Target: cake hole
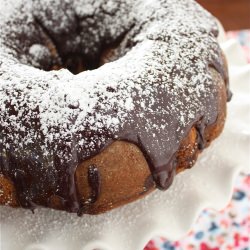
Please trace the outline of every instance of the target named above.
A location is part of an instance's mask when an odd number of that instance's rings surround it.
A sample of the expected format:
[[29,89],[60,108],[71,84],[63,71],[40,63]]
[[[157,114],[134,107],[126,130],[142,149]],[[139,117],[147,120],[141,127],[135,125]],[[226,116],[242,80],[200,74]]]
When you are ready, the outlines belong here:
[[72,74],[78,74],[84,71],[89,70],[94,70],[107,63],[118,59],[122,56],[119,48],[126,34],[126,33],[122,34],[115,42],[109,44],[103,40],[102,48],[98,48],[96,53],[90,56],[81,53],[81,48],[79,48],[77,52],[73,53],[69,53],[66,55],[61,53],[57,44],[46,29],[39,23],[39,25],[43,31],[44,35],[46,36],[46,40],[44,44],[33,44],[30,48],[28,53],[29,55],[29,63],[33,66],[40,69],[47,71],[55,70],[59,70],[65,68],[69,70]]
[[[66,37],[59,40],[59,38],[55,38],[55,34],[52,35],[51,31],[46,27],[40,19],[34,16],[36,25],[40,30],[42,34],[42,44],[34,44],[30,47],[29,52],[29,64],[37,68],[47,71],[55,70],[59,70],[65,68],[69,70],[72,74],[78,74],[84,71],[88,70],[92,70],[96,69],[105,64],[109,62],[114,61],[120,58],[130,49],[135,45],[130,41],[126,41],[124,48],[122,44],[125,39],[128,33],[134,26],[133,24],[125,30],[119,34],[116,38],[111,37],[103,38],[102,44],[97,44],[95,48],[91,48],[87,51],[84,52],[84,42],[79,42],[79,48],[73,45],[75,41],[72,41],[72,52],[68,51],[65,51],[65,46],[71,42]],[[79,32],[75,35],[79,34],[80,30]]]
[[86,70],[91,70],[96,69],[102,65],[112,60],[112,59],[107,57],[110,53],[106,52],[104,53],[105,57],[101,54],[98,58],[90,60],[86,56],[79,54],[70,54],[65,57],[63,57],[56,53],[50,48],[46,46],[38,44],[35,44],[30,47],[29,52],[29,62],[32,66],[46,71],[57,70],[64,68],[68,69],[72,74],[78,74]]
[[45,45],[37,44],[32,45],[29,50],[29,60],[31,65],[37,68],[47,71],[55,70],[59,70],[65,68],[69,70],[72,74],[78,74],[84,71],[89,70],[94,70],[107,63],[118,59],[122,56],[118,53],[120,41],[108,46],[107,46],[94,58],[88,58],[87,56],[76,53],[72,53],[66,56],[61,56],[57,51],[54,46],[49,43]]

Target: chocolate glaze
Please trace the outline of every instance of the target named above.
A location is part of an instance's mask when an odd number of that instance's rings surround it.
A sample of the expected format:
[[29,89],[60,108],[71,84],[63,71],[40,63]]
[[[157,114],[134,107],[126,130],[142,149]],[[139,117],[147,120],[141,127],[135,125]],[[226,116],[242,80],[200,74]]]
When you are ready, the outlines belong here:
[[96,165],[90,165],[88,169],[88,179],[89,185],[91,188],[91,194],[90,201],[91,203],[95,203],[97,200],[101,190],[101,183],[100,174]]
[[101,190],[101,177],[97,166],[93,164],[88,167],[88,183],[90,187],[91,191],[90,197],[82,201],[79,208],[77,212],[78,216],[80,216],[83,214],[88,213],[91,208],[92,204],[93,204],[98,200]]
[[[93,165],[88,167],[88,180],[91,191],[90,199],[81,202],[76,190],[75,175],[76,168],[84,161],[96,155],[116,140],[128,141],[137,145],[143,153],[151,171],[153,180],[158,189],[165,190],[171,185],[176,171],[176,154],[182,141],[194,125],[198,133],[198,146],[201,151],[206,145],[204,134],[205,129],[216,122],[218,115],[218,109],[217,100],[218,88],[204,80],[208,92],[216,94],[204,95],[199,98],[202,108],[198,110],[192,110],[194,114],[186,123],[180,124],[180,112],[185,112],[190,103],[183,97],[181,105],[177,103],[178,111],[174,110],[170,114],[168,109],[169,105],[175,97],[171,91],[161,89],[165,85],[163,73],[159,72],[151,94],[154,98],[153,105],[147,97],[146,88],[143,83],[140,90],[135,88],[133,92],[134,109],[128,110],[125,121],[117,126],[116,131],[111,131],[106,125],[96,130],[87,123],[83,130],[77,131],[73,136],[57,139],[56,136],[51,143],[45,143],[45,135],[42,130],[39,116],[41,112],[38,103],[35,110],[30,109],[27,102],[26,113],[33,119],[33,123],[23,115],[20,123],[29,133],[33,133],[35,140],[19,149],[18,144],[10,135],[16,130],[11,125],[7,126],[0,123],[0,173],[10,179],[15,187],[18,201],[22,207],[33,209],[38,205],[47,206],[52,195],[60,197],[63,209],[70,212],[76,212],[80,215],[88,212],[88,207],[97,200],[101,189],[101,181],[97,166]],[[34,10],[34,32],[29,36],[20,29],[14,33],[15,44],[5,46],[17,52],[15,57],[21,60],[28,52],[24,48],[28,48],[34,43],[40,42],[45,45],[48,37],[54,45],[60,57],[57,62],[71,67],[76,64],[71,71],[79,72],[78,67],[84,57],[91,65],[100,55],[102,49],[113,44],[123,38],[120,43],[124,51],[120,52],[118,47],[118,57],[123,55],[130,50],[129,43],[136,47],[140,43],[133,38],[143,30],[148,19],[144,20],[140,23],[136,23],[134,16],[128,18],[128,22],[117,26],[117,35],[113,36],[106,26],[101,26],[101,39],[94,39],[93,30],[100,30],[100,24],[109,16],[116,15],[116,21],[124,15],[122,8],[114,14],[102,10],[92,15],[88,15],[81,19],[74,14],[67,22],[70,28],[65,27],[65,31],[59,32],[53,27],[59,25],[47,11],[51,7],[42,6],[41,0]],[[227,87],[228,101],[232,97],[228,85],[228,75],[219,46],[214,38],[219,33],[215,24],[207,30],[202,31],[198,34],[211,38],[209,49],[215,57],[208,55],[205,61],[207,72],[210,66],[218,71],[223,78]],[[5,95],[4,110],[0,110],[5,123],[10,124],[13,117],[18,117],[22,102],[18,103],[18,96],[13,96],[6,91]],[[188,79],[192,79],[192,74],[196,74],[196,61],[200,59],[194,56],[189,60],[193,73],[178,68],[178,61],[174,64],[167,80],[173,88],[176,75],[184,75]],[[118,107],[103,110],[102,105],[108,102],[100,93],[98,102],[94,108],[95,112],[88,114],[87,119],[92,118],[98,123],[97,114],[101,109],[103,117],[108,116],[117,117]],[[149,33],[147,40],[160,41],[165,43],[151,53],[160,53],[160,47],[165,46],[166,40],[171,44],[172,35],[166,35],[164,39],[158,33],[156,38],[151,38]],[[73,113],[70,126],[74,125],[80,112],[80,103],[67,104],[68,108],[79,113]],[[73,7],[64,1],[60,1],[58,12],[71,11]],[[84,37],[83,42],[91,44],[92,50],[88,49],[84,51],[83,46],[75,37],[80,33]],[[21,144],[26,137],[26,132],[21,130],[15,133],[16,140]],[[151,112],[146,112],[139,99],[144,97],[146,101],[146,106],[151,108]],[[48,126],[48,131],[53,130],[55,135],[60,133],[60,127]],[[83,137],[86,145],[94,145],[87,150],[80,146],[80,141]],[[164,59],[165,54],[159,54],[151,63]],[[45,25],[47,19],[51,19],[54,25],[52,28]],[[117,90],[110,86],[106,91],[115,95]],[[125,4],[126,13],[130,13],[133,5]],[[48,58],[48,64],[55,61],[55,54]],[[192,35],[185,33],[182,37],[191,39]],[[147,70],[149,75],[155,69],[150,66]],[[76,60],[70,61],[71,55],[77,55]],[[8,41],[10,34],[6,34],[4,41]],[[148,181],[145,186],[152,186],[152,181]],[[195,3],[191,2],[185,5],[192,7]],[[48,155],[44,154],[44,147],[49,153]],[[12,101],[16,99],[17,103],[13,106]],[[117,1],[122,5],[125,1]],[[32,64],[27,60],[26,64]],[[138,79],[133,79],[135,83]],[[127,38],[128,33],[131,37]],[[164,20],[168,18],[164,16]]]
[[146,179],[144,185],[144,192],[143,190],[142,194],[153,188],[155,185],[152,175],[149,175]]
[[197,140],[198,148],[199,150],[203,150],[205,148],[206,144],[205,137],[204,139],[204,134],[206,126],[202,120],[201,118],[201,120],[197,122],[195,126],[197,133],[197,138],[198,136]]

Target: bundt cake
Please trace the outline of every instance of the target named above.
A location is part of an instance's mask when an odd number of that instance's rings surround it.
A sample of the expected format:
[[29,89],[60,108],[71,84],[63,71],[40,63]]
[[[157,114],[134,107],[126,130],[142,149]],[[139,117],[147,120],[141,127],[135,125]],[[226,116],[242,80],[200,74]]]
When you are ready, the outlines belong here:
[[82,214],[95,214],[104,212],[137,199],[156,189],[167,190],[176,174],[193,166],[200,152],[221,133],[226,118],[226,102],[232,97],[228,87],[228,78],[226,61],[217,41],[218,31],[216,20],[193,0],[53,0],[0,0],[0,140],[0,204],[33,209],[38,206],[42,206]]

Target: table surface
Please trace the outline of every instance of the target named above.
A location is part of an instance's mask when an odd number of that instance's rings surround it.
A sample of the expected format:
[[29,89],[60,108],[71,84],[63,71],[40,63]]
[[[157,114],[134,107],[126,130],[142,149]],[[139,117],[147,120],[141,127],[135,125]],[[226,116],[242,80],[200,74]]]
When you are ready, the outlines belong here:
[[198,4],[199,3],[210,12],[220,20],[226,30],[235,30],[250,29],[250,0],[197,0]]

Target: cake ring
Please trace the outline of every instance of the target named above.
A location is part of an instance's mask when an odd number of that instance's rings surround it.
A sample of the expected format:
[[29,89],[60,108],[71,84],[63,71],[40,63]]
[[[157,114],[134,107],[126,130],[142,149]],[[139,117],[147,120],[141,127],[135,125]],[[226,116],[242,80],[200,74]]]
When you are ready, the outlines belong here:
[[176,174],[193,166],[200,152],[222,132],[226,115],[226,102],[232,97],[228,87],[228,78],[226,61],[217,41],[218,31],[216,20],[193,0],[176,1],[168,0],[144,1],[140,0],[1,0],[0,21],[1,32],[0,41],[0,204],[33,209],[38,206],[42,206],[82,214],[95,214],[104,212],[140,198],[156,189],[166,190],[171,184]]

